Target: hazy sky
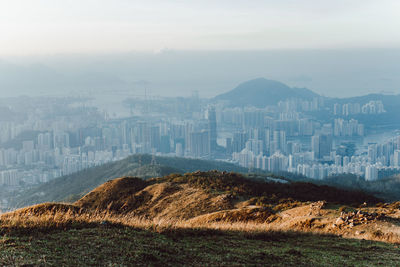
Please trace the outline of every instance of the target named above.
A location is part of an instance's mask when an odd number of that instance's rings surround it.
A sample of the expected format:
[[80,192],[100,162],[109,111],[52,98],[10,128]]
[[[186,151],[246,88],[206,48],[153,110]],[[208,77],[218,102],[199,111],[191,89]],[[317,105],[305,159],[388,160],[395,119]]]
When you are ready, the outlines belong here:
[[291,86],[307,87],[319,93],[330,96],[351,96],[376,92],[400,92],[400,14],[400,0],[201,0],[195,1],[155,0],[0,0],[0,96],[31,94],[65,93],[71,90],[136,88],[137,81],[147,81],[152,92],[162,95],[190,95],[192,90],[199,90],[202,96],[213,96],[232,89],[240,82],[259,77],[279,80]]
[[84,53],[142,51],[161,51],[166,49],[181,50],[231,50],[274,49],[375,48],[393,48],[400,47],[400,15],[400,0],[294,0],[227,0],[171,1],[161,0],[157,1],[113,0],[0,0],[0,56],[67,53]]

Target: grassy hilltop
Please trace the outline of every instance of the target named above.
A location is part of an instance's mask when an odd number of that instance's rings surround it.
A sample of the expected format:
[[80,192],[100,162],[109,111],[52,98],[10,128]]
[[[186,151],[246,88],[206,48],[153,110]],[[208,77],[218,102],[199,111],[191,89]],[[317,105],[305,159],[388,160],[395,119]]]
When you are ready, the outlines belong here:
[[105,164],[87,169],[73,174],[60,177],[43,184],[34,187],[21,193],[11,200],[11,206],[17,208],[45,202],[60,201],[65,201],[72,202],[79,199],[95,188],[111,179],[124,176],[130,176],[139,177],[143,179],[168,175],[172,173],[181,173],[192,172],[197,170],[206,171],[215,169],[222,171],[247,172],[247,169],[228,163],[216,161],[203,160],[174,157],[155,157],[157,164],[152,164],[152,156],[147,154],[137,154],[122,160]]
[[320,186],[304,182],[278,183],[252,175],[212,171],[204,172],[199,171],[183,174],[173,174],[145,180],[129,177],[114,179],[99,186],[74,203],[45,203],[20,209],[0,216],[0,265],[21,265],[28,264],[48,266],[105,265],[115,266],[148,265],[212,265],[333,266],[396,265],[400,259],[399,248],[395,244],[400,243],[400,203],[382,204],[379,199],[361,192],[343,190],[327,186]]
[[[94,167],[69,175],[60,177],[43,184],[33,187],[18,194],[10,199],[10,208],[19,208],[40,203],[47,202],[62,201],[71,203],[81,198],[92,190],[111,179],[126,176],[138,177],[144,179],[149,179],[153,177],[160,177],[176,173],[182,174],[197,171],[197,170],[204,171],[215,170],[240,173],[247,173],[248,169],[229,163],[217,161],[193,159],[174,157],[163,157],[159,156],[155,157],[156,164],[152,164],[152,155],[142,154],[144,155],[134,155],[122,160]],[[316,184],[332,186],[351,190],[367,192],[386,201],[393,201],[400,200],[400,179],[395,177],[384,179],[377,181],[366,181],[358,177],[350,175],[344,175],[323,180],[314,180],[288,173],[284,173],[284,179],[294,181],[304,181]],[[260,170],[255,170],[260,173],[259,178],[263,176],[267,177],[272,175]]]

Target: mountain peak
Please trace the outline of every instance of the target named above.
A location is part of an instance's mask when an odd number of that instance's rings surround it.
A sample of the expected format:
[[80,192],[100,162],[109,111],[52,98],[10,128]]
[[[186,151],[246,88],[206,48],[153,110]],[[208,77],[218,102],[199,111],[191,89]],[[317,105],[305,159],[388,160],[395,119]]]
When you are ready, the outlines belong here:
[[244,82],[240,84],[235,88],[227,93],[221,94],[215,97],[215,100],[226,100],[233,106],[249,106],[264,107],[268,105],[274,105],[281,101],[295,97],[303,99],[310,99],[319,95],[306,88],[292,88],[281,82],[260,77],[255,79]]

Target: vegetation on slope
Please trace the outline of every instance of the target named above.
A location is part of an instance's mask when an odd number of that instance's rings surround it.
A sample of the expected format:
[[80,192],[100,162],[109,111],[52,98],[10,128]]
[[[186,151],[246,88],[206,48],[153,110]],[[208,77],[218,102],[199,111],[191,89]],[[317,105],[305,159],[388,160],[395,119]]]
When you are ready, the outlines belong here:
[[141,190],[148,186],[147,182],[139,178],[120,178],[110,181],[109,181],[95,189],[81,199],[76,202],[75,204],[80,207],[85,208],[94,208],[98,210],[108,210],[110,211],[125,207],[126,208],[129,206],[138,206],[134,204],[140,205],[141,200],[135,199],[134,195]]
[[58,201],[67,201],[72,202],[77,200],[98,186],[114,178],[126,176],[133,176],[146,179],[152,177],[164,176],[173,173],[179,173],[192,172],[198,170],[205,171],[215,169],[223,171],[245,172],[247,169],[231,164],[223,162],[201,160],[172,157],[156,157],[156,165],[151,165],[152,155],[133,155],[123,160],[110,163],[84,170],[80,172],[58,178],[23,192],[11,200],[11,206],[17,208],[45,202]]
[[[324,200],[343,204],[350,203],[374,202],[378,200],[363,193],[341,190],[327,186],[319,186],[308,183],[285,183],[267,182],[256,176],[246,177],[240,174],[214,171],[203,172],[199,171],[193,173],[177,174],[146,180],[126,177],[113,180],[101,185],[73,204],[47,203],[21,209],[11,213],[3,214],[0,218],[0,265],[22,265],[26,264],[56,266],[65,265],[120,265],[124,266],[141,265],[219,265],[320,266],[342,265],[361,266],[368,264],[394,265],[400,260],[399,249],[392,244],[361,240],[343,239],[327,234],[295,233],[290,231],[304,229],[321,233],[323,220],[328,220],[325,225],[331,225],[336,219],[328,214],[337,215],[340,211],[314,210],[315,204],[307,201]],[[267,209],[251,207],[252,204],[279,207],[285,203],[299,202],[301,206],[287,209]],[[385,240],[383,232],[373,232],[375,240]],[[273,229],[269,223],[277,225],[288,223],[286,228]],[[398,203],[392,206],[383,205],[382,209],[398,209]],[[338,228],[338,235],[345,233],[342,228]],[[236,217],[227,221],[227,216]],[[267,221],[271,216],[275,216],[272,221]],[[314,222],[317,228],[311,228]]]
[[[193,173],[179,174],[173,174],[163,177],[146,180],[128,177],[112,180],[96,188],[76,202],[74,206],[92,211],[119,214],[126,214],[148,219],[162,219],[173,220],[190,219],[198,216],[220,211],[229,211],[229,215],[225,214],[224,220],[237,221],[253,221],[264,222],[273,214],[282,210],[302,205],[307,202],[324,201],[345,205],[359,206],[365,202],[371,204],[379,202],[379,199],[360,192],[342,190],[327,186],[319,186],[309,183],[298,182],[294,183],[286,183],[268,182],[255,178],[250,179],[240,174],[215,171],[202,172],[198,171]],[[259,209],[237,209],[236,205],[240,201],[244,206],[255,205],[265,208]]]
[[359,205],[365,202],[370,203],[376,203],[380,201],[379,199],[360,191],[354,191],[346,190],[324,185],[316,185],[312,183],[304,182],[281,183],[277,182],[267,182],[256,177],[250,178],[243,175],[235,173],[227,173],[215,171],[205,172],[198,172],[192,173],[187,173],[183,175],[178,174],[174,174],[161,178],[150,180],[150,182],[165,182],[186,183],[194,186],[198,186],[204,189],[212,191],[221,192],[232,195],[234,197],[238,196],[251,197],[262,197],[263,201],[273,203],[277,203],[285,199],[290,199],[298,201],[319,201],[323,200],[329,202],[353,205]]
[[316,184],[322,185],[326,185],[344,189],[351,190],[361,191],[366,193],[377,197],[389,202],[396,201],[400,200],[400,176],[390,177],[374,181],[366,181],[362,178],[351,174],[346,174],[348,175],[343,175],[331,177],[323,180],[316,180],[306,179],[307,181],[311,181]]
[[[60,201],[74,202],[98,186],[113,178],[128,176],[139,177],[144,179],[148,179],[152,177],[160,177],[171,174],[176,173],[182,174],[199,170],[202,171],[215,170],[246,173],[247,169],[231,164],[223,162],[169,157],[156,157],[156,165],[151,164],[152,159],[151,155],[135,155],[126,159],[92,168],[70,175],[61,177],[23,192],[11,199],[11,206],[17,208],[45,202]],[[347,177],[339,178],[323,181],[312,180],[285,174],[286,180],[297,180],[323,184],[356,191],[363,191],[377,196],[384,199],[395,200],[399,199],[400,193],[398,190],[398,180],[393,179],[387,181],[367,182]],[[312,191],[319,191],[325,188],[318,188],[311,189],[312,185],[307,186]],[[341,194],[331,193],[336,195],[341,198]],[[301,190],[301,183],[297,190]],[[326,192],[319,194],[325,196]],[[315,200],[320,196],[316,196]],[[265,173],[264,176],[269,175]]]
[[[376,198],[360,192],[342,190],[327,186],[320,186],[309,183],[298,182],[294,183],[287,183],[267,182],[256,177],[248,178],[240,174],[215,171],[202,172],[198,171],[193,173],[179,174],[173,174],[163,177],[146,180],[126,177],[109,181],[98,187],[73,204],[63,208],[61,204],[44,204],[22,209],[4,216],[21,215],[44,215],[43,210],[48,209],[51,215],[59,211],[70,214],[69,207],[74,215],[77,210],[90,210],[91,212],[110,213],[119,215],[126,214],[148,219],[161,218],[170,220],[181,219],[190,219],[205,214],[226,210],[235,210],[239,202],[246,206],[253,205],[269,208],[265,211],[267,216],[286,208],[292,208],[303,203],[318,201],[325,201],[342,205],[349,205],[358,206],[366,201],[370,204],[380,202]],[[249,214],[249,217],[243,217],[243,214],[239,214],[242,222],[250,219],[253,215]]]

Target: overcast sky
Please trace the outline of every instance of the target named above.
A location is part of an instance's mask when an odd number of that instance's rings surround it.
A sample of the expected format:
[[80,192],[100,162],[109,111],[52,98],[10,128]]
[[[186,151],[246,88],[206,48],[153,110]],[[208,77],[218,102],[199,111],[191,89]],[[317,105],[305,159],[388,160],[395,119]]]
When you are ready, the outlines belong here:
[[0,0],[0,56],[69,53],[84,53],[142,51],[162,51],[166,49],[179,50],[247,50],[280,49],[391,48],[400,47],[400,0],[388,0],[274,0],[237,0],[161,1],[109,0]]

